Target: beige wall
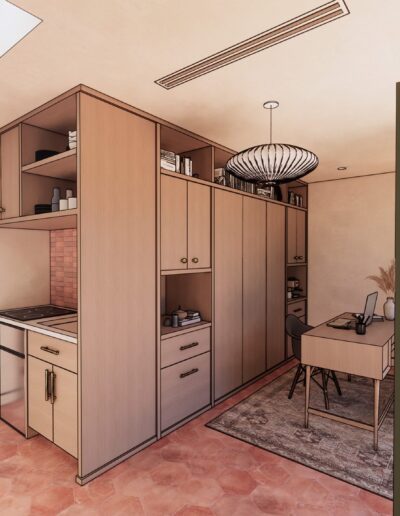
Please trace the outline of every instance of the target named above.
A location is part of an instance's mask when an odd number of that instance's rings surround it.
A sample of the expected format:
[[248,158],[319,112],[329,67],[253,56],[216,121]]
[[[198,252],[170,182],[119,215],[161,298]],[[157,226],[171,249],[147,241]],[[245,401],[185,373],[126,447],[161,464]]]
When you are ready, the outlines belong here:
[[41,304],[46,304],[50,302],[50,259],[49,232],[45,231],[22,230],[18,229],[4,229],[0,230],[0,309]]
[[310,184],[309,189],[309,281],[308,285],[309,305],[309,323],[315,325],[343,311],[359,311],[363,309],[366,295],[375,290],[379,291],[376,313],[383,313],[382,305],[386,298],[366,276],[377,273],[379,266],[386,267],[394,257],[395,189],[395,173]]

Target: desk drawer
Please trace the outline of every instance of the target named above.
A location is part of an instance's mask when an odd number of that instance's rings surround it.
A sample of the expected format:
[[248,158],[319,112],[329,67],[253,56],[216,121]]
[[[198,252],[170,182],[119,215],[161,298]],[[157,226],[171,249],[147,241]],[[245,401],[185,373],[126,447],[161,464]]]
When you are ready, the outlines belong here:
[[210,404],[210,353],[205,353],[198,356],[166,368],[161,371],[161,425],[163,431],[187,417]]
[[210,328],[204,328],[192,332],[162,340],[161,343],[161,368],[163,368],[206,352],[210,350]]
[[34,332],[28,330],[28,354],[35,357],[55,365],[76,373],[77,371],[77,347],[75,344]]
[[288,314],[292,314],[300,318],[306,315],[306,303],[303,299],[302,301],[292,302],[294,303],[289,304],[287,308],[287,312]]

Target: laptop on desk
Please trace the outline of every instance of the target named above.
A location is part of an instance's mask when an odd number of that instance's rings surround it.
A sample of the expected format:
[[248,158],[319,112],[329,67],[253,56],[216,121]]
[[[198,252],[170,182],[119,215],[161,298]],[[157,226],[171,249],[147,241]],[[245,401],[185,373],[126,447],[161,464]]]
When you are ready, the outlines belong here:
[[378,291],[367,295],[364,311],[363,313],[352,313],[354,319],[347,319],[343,317],[339,317],[328,323],[327,322],[327,326],[339,329],[355,329],[356,319],[361,316],[363,321],[365,322],[368,327],[373,321],[374,313],[378,295]]

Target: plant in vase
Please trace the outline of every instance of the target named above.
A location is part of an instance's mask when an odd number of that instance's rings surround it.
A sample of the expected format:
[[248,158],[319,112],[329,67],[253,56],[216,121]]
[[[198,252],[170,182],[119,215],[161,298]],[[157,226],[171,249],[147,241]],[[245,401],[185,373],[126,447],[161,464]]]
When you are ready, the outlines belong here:
[[373,280],[378,286],[386,295],[387,299],[383,306],[385,318],[388,320],[394,320],[395,316],[395,305],[394,301],[395,285],[395,262],[393,259],[386,271],[383,267],[379,267],[380,274],[368,276],[367,279]]

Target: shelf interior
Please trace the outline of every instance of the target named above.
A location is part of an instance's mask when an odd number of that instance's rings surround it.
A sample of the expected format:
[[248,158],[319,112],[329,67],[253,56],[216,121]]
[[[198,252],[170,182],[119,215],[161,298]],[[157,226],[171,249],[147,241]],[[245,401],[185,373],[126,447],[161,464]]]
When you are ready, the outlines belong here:
[[28,173],[72,181],[76,181],[77,175],[76,149],[72,149],[42,160],[31,163],[22,167],[22,173]]

